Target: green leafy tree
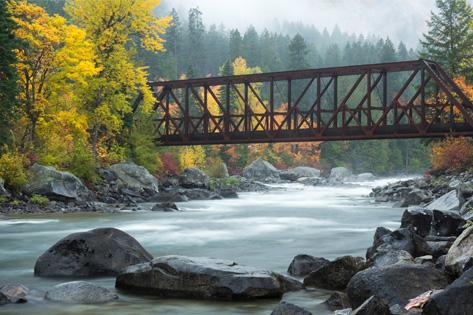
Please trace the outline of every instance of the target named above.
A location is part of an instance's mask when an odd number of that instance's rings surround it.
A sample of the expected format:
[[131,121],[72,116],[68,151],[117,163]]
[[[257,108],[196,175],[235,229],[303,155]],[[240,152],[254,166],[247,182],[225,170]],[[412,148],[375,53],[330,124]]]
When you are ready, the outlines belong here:
[[17,27],[16,23],[12,20],[10,11],[8,9],[6,0],[0,0],[0,12],[3,12],[0,16],[0,143],[3,143],[8,135],[8,126],[10,125],[14,109],[17,103],[16,99],[18,90],[17,87],[17,78],[15,64],[17,60],[14,50],[19,46],[20,42],[15,37],[14,32]]
[[421,42],[424,49],[423,57],[431,59],[438,62],[444,66],[451,75],[462,75],[471,78],[473,67],[472,61],[473,53],[472,49],[473,45],[473,10],[466,0],[437,0],[436,4],[439,10],[439,14],[431,13],[431,18],[428,23],[429,29],[428,33],[424,34],[424,38]]

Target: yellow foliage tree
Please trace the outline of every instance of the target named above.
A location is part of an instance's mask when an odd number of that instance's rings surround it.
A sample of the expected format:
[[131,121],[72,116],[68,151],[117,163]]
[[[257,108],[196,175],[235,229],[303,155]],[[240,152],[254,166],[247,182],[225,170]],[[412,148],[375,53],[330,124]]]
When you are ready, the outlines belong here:
[[[243,57],[239,57],[234,60],[233,65],[233,70],[235,75],[240,75],[255,74],[263,72],[260,67],[256,67],[252,68],[248,66],[246,61]],[[264,107],[259,101],[254,94],[250,91],[248,94],[248,102],[252,111],[256,114],[261,114],[265,112]],[[237,111],[239,114],[243,114],[245,109],[245,105],[242,99],[237,96],[236,98],[238,106]],[[253,83],[252,87],[258,94],[262,84]],[[241,95],[244,95],[244,87],[237,87]]]
[[88,80],[99,72],[99,68],[95,66],[95,56],[92,45],[86,38],[85,31],[74,25],[69,25],[63,17],[57,15],[51,16],[42,8],[24,1],[11,1],[10,6],[14,20],[19,26],[15,33],[16,37],[27,43],[17,51],[20,93],[19,97],[22,104],[23,117],[21,125],[24,134],[23,139],[29,138],[34,143],[37,137],[37,127],[41,124],[47,124],[50,120],[55,118],[59,110],[69,111],[77,105],[78,92],[88,85]]
[[181,169],[190,168],[204,168],[205,166],[206,155],[204,150],[202,146],[192,146],[188,147],[185,147],[180,150],[179,155],[179,162]]
[[84,95],[84,105],[87,110],[92,144],[95,158],[100,153],[102,159],[108,159],[106,148],[117,142],[115,136],[122,130],[124,117],[138,109],[132,105],[139,92],[143,95],[144,106],[140,109],[145,112],[151,108],[155,100],[147,84],[147,70],[142,67],[138,67],[133,60],[134,49],[133,45],[138,41],[144,49],[156,52],[164,50],[162,36],[171,21],[171,17],[157,18],[152,11],[161,4],[159,0],[105,0],[101,1],[79,0],[69,0],[66,4],[65,10],[78,25],[86,30],[88,37],[94,45],[94,50],[97,56],[96,65],[101,70],[94,80],[90,82],[89,87]]

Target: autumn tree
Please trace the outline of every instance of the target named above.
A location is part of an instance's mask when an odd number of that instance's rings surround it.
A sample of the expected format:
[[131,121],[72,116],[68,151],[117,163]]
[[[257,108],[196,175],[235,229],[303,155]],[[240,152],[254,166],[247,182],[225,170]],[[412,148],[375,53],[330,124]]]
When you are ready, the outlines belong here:
[[145,68],[139,67],[133,58],[134,51],[133,44],[137,41],[146,50],[157,52],[164,50],[164,41],[162,37],[172,18],[157,18],[152,11],[160,4],[160,0],[108,0],[100,1],[78,0],[69,0],[66,5],[66,11],[71,17],[73,21],[86,30],[88,39],[93,43],[96,56],[96,67],[100,69],[99,74],[90,83],[87,90],[84,94],[84,106],[87,112],[92,145],[95,157],[105,157],[111,149],[117,152],[121,152],[117,137],[123,130],[126,118],[139,108],[132,103],[140,92],[143,97],[143,106],[139,110],[147,111],[154,102],[153,96],[147,85],[147,72]]
[[17,75],[15,67],[16,59],[15,49],[19,48],[20,42],[15,36],[15,33],[17,26],[11,15],[10,9],[7,5],[7,0],[0,0],[0,12],[2,12],[0,19],[0,102],[0,144],[5,142],[5,141],[8,136],[8,128],[11,122],[12,114],[17,103],[16,99],[18,90],[17,85]]
[[462,75],[471,77],[473,68],[472,60],[473,56],[472,48],[473,44],[473,31],[472,27],[473,21],[473,10],[466,0],[437,0],[436,3],[440,13],[431,13],[431,17],[428,23],[429,29],[427,34],[424,34],[424,38],[421,42],[424,49],[425,50],[423,56],[438,62],[445,67],[450,74],[455,76]]
[[87,85],[89,79],[98,73],[98,68],[94,65],[95,56],[90,42],[86,40],[86,33],[75,25],[69,25],[63,17],[57,15],[51,16],[42,8],[24,1],[12,2],[12,12],[14,21],[19,25],[14,34],[26,44],[17,50],[17,72],[19,76],[20,94],[19,98],[23,117],[21,125],[23,130],[23,146],[28,139],[34,145],[38,136],[37,129],[39,124],[46,123],[55,118],[59,111],[68,111],[75,107],[79,91]]

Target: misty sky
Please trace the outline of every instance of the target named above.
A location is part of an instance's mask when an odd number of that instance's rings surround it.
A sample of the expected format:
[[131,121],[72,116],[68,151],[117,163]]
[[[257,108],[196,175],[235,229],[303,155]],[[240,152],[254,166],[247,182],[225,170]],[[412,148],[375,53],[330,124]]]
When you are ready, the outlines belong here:
[[435,0],[232,0],[162,0],[162,4],[185,10],[191,7],[199,7],[204,14],[205,24],[224,24],[228,27],[237,27],[243,29],[252,24],[259,29],[270,28],[275,20],[295,22],[299,21],[308,24],[314,25],[321,30],[325,27],[331,31],[336,24],[343,30],[350,33],[373,34],[384,37],[388,36],[395,41],[402,40],[411,47],[416,47],[419,39],[426,30],[426,21],[430,16],[430,12],[435,9]]

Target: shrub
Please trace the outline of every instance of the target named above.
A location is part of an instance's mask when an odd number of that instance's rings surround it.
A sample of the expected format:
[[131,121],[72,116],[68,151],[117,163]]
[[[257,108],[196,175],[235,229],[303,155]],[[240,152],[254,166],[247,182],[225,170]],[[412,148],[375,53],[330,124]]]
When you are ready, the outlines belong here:
[[471,166],[473,161],[473,145],[470,139],[462,137],[458,138],[448,138],[441,142],[434,144],[432,150],[432,166],[434,170],[439,171],[447,171],[447,170],[456,172],[461,171]]
[[27,183],[27,179],[25,171],[25,167],[27,159],[21,154],[16,151],[7,151],[2,155],[0,157],[0,177],[4,179],[7,187],[15,192],[19,192],[23,186]]
[[49,199],[48,198],[44,196],[34,194],[30,199],[31,202],[36,205],[44,207],[44,206],[48,205],[49,201]]
[[159,177],[162,177],[166,175],[178,175],[180,171],[178,162],[177,161],[176,155],[170,152],[166,152],[162,154],[161,154],[160,158],[161,162],[161,168],[157,170],[160,172]]

